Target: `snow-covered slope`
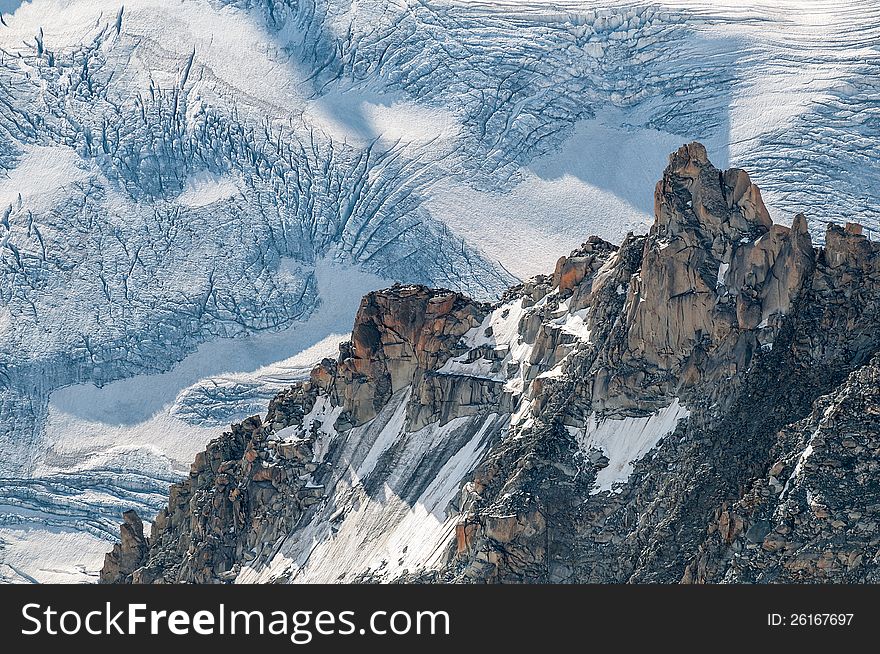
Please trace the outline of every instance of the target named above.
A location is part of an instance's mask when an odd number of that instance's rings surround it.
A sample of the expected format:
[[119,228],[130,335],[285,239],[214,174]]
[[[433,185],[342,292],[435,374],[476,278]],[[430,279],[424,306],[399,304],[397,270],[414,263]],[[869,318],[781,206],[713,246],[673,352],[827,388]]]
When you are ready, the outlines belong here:
[[447,515],[448,505],[460,491],[461,480],[472,470],[498,431],[507,427],[508,420],[497,415],[455,419],[441,426],[435,423],[409,434],[404,429],[409,391],[404,391],[391,402],[369,426],[356,429],[341,447],[338,460],[344,463],[326,486],[333,488],[334,501],[326,502],[303,529],[291,535],[266,566],[244,568],[238,583],[258,583],[281,577],[297,583],[322,583],[353,582],[364,575],[374,573],[384,579],[392,579],[406,570],[419,568],[441,559],[445,548],[455,531],[456,517]]
[[[305,349],[350,326],[355,295],[392,279],[446,286],[488,299],[513,280],[549,269],[556,257],[595,233],[612,240],[645,226],[652,210],[651,190],[669,152],[686,139],[700,138],[715,154],[716,164],[748,168],[779,223],[803,209],[820,239],[823,220],[855,219],[872,229],[880,226],[880,8],[871,0],[761,3],[672,0],[662,3],[403,0],[128,0],[9,0],[0,3],[0,386],[1,562],[28,547],[22,523],[110,538],[121,507],[153,507],[210,428],[249,413],[268,393],[324,352]],[[369,275],[346,295],[322,287],[321,266],[334,264]],[[57,578],[23,562],[9,577]],[[259,340],[217,342],[260,333]],[[94,570],[100,543],[86,566]]]

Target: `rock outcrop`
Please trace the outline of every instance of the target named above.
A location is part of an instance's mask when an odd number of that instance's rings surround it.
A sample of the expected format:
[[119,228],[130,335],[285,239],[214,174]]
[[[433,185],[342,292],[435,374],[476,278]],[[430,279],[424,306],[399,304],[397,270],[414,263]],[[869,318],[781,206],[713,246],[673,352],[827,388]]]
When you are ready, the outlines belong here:
[[132,573],[142,567],[145,561],[148,550],[148,544],[144,535],[143,522],[135,510],[128,510],[123,513],[123,522],[120,528],[120,543],[116,544],[111,552],[105,555],[105,562],[100,574],[99,582],[107,584],[126,583],[132,581]]
[[771,583],[807,583],[811,582],[880,583],[880,402],[880,357],[874,357],[870,363],[852,372],[841,386],[816,401],[809,416],[780,430],[770,453],[771,464],[763,477],[756,479],[738,501],[720,506],[695,559],[686,568],[684,580],[690,582]]
[[401,287],[385,292],[372,293],[364,298],[357,315],[350,342],[342,347],[339,361],[328,365],[328,370],[313,375],[319,386],[336,392],[352,426],[362,425],[375,416],[394,393],[409,385],[418,385],[425,373],[441,366],[452,354],[462,336],[481,321],[488,308],[452,291],[435,291],[422,287]]
[[735,377],[747,369],[756,350],[771,343],[783,317],[789,314],[814,266],[814,253],[803,215],[796,217],[791,228],[772,224],[759,192],[744,171],[735,169],[721,172],[708,161],[704,147],[695,142],[675,152],[655,192],[656,220],[647,237],[639,271],[632,280],[624,312],[625,336],[611,353],[610,370],[601,372],[594,399],[607,407],[639,406],[647,390],[665,396],[702,392],[706,384]]
[[[318,466],[314,461],[309,437],[282,444],[272,437],[257,416],[232,427],[231,431],[212,441],[204,452],[198,454],[187,479],[171,487],[168,506],[157,515],[153,522],[148,551],[141,532],[139,559],[130,554],[124,566],[119,563],[120,575],[111,576],[110,554],[101,577],[102,582],[130,581],[134,583],[210,583],[233,579],[242,565],[254,557],[254,552],[288,532],[305,509],[323,496],[322,488],[308,484],[307,477]],[[303,415],[286,416],[280,409],[278,400],[270,416],[274,422],[285,421],[302,424]],[[122,551],[131,550],[123,536]]]
[[[459,350],[460,337],[479,324],[488,308],[457,293],[414,286],[398,286],[366,295],[357,314],[351,341],[341,345],[338,360],[325,359],[312,372],[310,380],[284,391],[272,400],[265,421],[254,415],[210,443],[205,451],[198,454],[187,479],[171,487],[168,506],[155,517],[148,552],[138,517],[126,515],[122,544],[109,554],[100,581],[107,583],[212,583],[233,580],[242,568],[290,531],[308,508],[324,500],[324,486],[318,482],[326,467],[317,448],[321,437],[371,422],[396,393],[413,385],[419,389],[408,406],[409,424],[424,423],[431,417],[447,421],[458,415],[472,415],[474,407],[497,404],[494,384],[469,384],[456,389],[447,387],[438,396],[436,378],[429,375]],[[138,540],[129,535],[136,520]]]
[[674,152],[655,192],[655,221],[646,236],[629,235],[619,248],[594,237],[557,263],[555,271],[510,289],[491,307],[449,291],[402,285],[366,296],[338,359],[321,361],[308,379],[276,397],[265,420],[254,417],[208,445],[154,524],[146,553],[131,537],[109,555],[101,580],[113,582],[199,581],[664,582],[862,581],[877,580],[877,382],[880,341],[880,245],[867,239],[855,224],[828,227],[824,247],[813,247],[803,214],[788,227],[772,223],[757,188],[743,170],[716,170],[701,144],[693,143]]

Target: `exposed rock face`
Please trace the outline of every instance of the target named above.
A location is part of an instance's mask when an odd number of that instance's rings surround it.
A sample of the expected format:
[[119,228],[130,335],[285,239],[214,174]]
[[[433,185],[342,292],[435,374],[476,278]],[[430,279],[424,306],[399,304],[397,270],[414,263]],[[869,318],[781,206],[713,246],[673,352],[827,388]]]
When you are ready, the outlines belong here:
[[656,219],[647,236],[628,236],[619,248],[594,237],[557,264],[555,271],[510,289],[493,308],[451,292],[401,286],[366,296],[339,359],[323,361],[307,380],[276,397],[264,422],[253,418],[216,441],[197,459],[189,479],[173,488],[169,508],[156,519],[146,556],[130,544],[109,555],[103,578],[108,581],[335,581],[558,582],[863,581],[878,579],[877,395],[880,341],[880,245],[868,240],[855,225],[829,227],[824,248],[813,248],[803,214],[789,228],[772,223],[757,188],[742,170],[719,171],[711,165],[702,146],[694,142],[673,154],[655,193]]
[[366,295],[358,312],[351,342],[341,345],[339,360],[325,360],[312,371],[311,379],[278,395],[271,403],[264,423],[258,415],[234,426],[197,455],[187,479],[171,487],[169,505],[154,520],[149,552],[139,526],[140,541],[132,541],[128,524],[123,525],[123,543],[109,555],[100,580],[109,583],[211,583],[232,580],[246,564],[292,529],[304,512],[324,498],[324,487],[315,481],[323,474],[322,459],[314,451],[322,435],[370,422],[401,388],[419,387],[410,404],[411,423],[424,423],[433,416],[446,421],[459,415],[472,415],[477,407],[497,404],[494,385],[469,384],[434,395],[438,382],[427,373],[440,367],[456,350],[462,335],[479,324],[488,307],[452,292],[409,285]]
[[675,152],[655,192],[656,220],[647,238],[639,272],[632,281],[625,309],[627,332],[621,350],[611,363],[617,374],[609,376],[593,398],[608,407],[640,406],[647,385],[655,385],[653,392],[667,396],[688,393],[691,387],[704,387],[708,383],[735,376],[745,370],[762,342],[771,342],[783,316],[789,313],[814,265],[814,254],[804,216],[797,216],[791,228],[772,224],[759,192],[744,171],[733,169],[722,173],[709,163],[704,147],[695,142]]
[[[186,480],[171,487],[168,507],[155,516],[148,550],[139,519],[129,520],[140,537],[134,539],[135,548],[126,544],[126,528],[124,524],[121,553],[112,562],[109,554],[101,578],[102,583],[129,581],[136,583],[211,583],[235,578],[241,563],[254,557],[253,551],[276,539],[292,527],[303,510],[323,495],[320,487],[308,487],[302,477],[314,470],[310,440],[306,438],[283,444],[270,439],[258,416],[245,421],[209,444],[207,449],[198,455]],[[270,414],[274,422],[303,420],[302,415],[286,416],[280,409],[281,399]]]
[[148,551],[148,546],[144,535],[143,522],[135,511],[130,510],[123,513],[123,522],[120,528],[120,543],[115,545],[112,551],[105,555],[105,562],[100,574],[99,583],[125,583],[130,582],[132,573],[143,565]]
[[869,364],[851,373],[843,385],[816,401],[809,416],[782,429],[769,455],[773,462],[764,477],[755,480],[739,501],[718,508],[715,524],[709,526],[707,538],[686,570],[684,580],[692,582],[802,583],[806,582],[877,583],[880,579],[880,401],[880,357],[875,357]]
[[343,406],[350,426],[359,426],[373,418],[396,392],[410,385],[419,385],[425,373],[439,367],[452,355],[462,336],[480,323],[488,308],[452,291],[436,291],[422,287],[413,286],[372,293],[365,297],[358,312],[350,343],[343,346],[338,362],[327,362],[313,374],[313,380],[319,388],[334,392],[337,400]]
[[[561,375],[543,384],[540,401],[533,403],[534,424],[496,448],[475,477],[477,493],[451,565],[434,578],[452,580],[633,582],[674,582],[696,578],[685,570],[711,528],[731,541],[745,528],[742,517],[726,510],[756,478],[766,479],[778,432],[810,412],[811,403],[864,363],[880,344],[880,293],[878,267],[880,248],[853,229],[829,228],[825,249],[812,249],[803,216],[796,217],[791,229],[769,224],[759,194],[742,171],[718,172],[707,163],[702,147],[692,144],[674,154],[657,190],[657,220],[645,240],[638,263],[625,264],[640,243],[632,238],[592,283],[590,344],[577,350]],[[691,416],[651,456],[636,462],[630,479],[609,495],[584,482],[583,448],[576,447],[579,434],[590,434],[589,412],[631,415],[668,406],[673,396],[685,401]],[[497,537],[493,517],[510,514],[532,524],[513,540]],[[600,471],[609,461],[597,453],[585,463]],[[638,429],[630,425],[621,438],[638,440]],[[868,579],[868,569],[855,572],[851,579]],[[616,286],[619,297],[601,290]]]

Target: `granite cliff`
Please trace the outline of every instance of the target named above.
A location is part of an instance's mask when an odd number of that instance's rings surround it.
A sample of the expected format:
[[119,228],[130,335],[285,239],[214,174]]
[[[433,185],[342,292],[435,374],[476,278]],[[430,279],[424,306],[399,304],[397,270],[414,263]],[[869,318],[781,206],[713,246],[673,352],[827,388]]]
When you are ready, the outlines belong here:
[[746,171],[715,169],[702,145],[693,142],[673,153],[655,192],[655,220],[647,235],[629,235],[619,247],[593,237],[558,263],[554,272],[511,288],[492,306],[455,293],[418,286],[397,286],[365,296],[339,357],[322,361],[305,381],[276,396],[265,417],[252,417],[210,443],[183,482],[172,486],[168,506],[155,518],[148,538],[137,515],[127,513],[120,544],[106,558],[102,582],[664,582],[876,581],[880,562],[880,450],[877,395],[880,310],[880,245],[865,237],[856,223],[828,226],[823,246],[813,245],[804,214],[796,215],[790,227],[774,223]]

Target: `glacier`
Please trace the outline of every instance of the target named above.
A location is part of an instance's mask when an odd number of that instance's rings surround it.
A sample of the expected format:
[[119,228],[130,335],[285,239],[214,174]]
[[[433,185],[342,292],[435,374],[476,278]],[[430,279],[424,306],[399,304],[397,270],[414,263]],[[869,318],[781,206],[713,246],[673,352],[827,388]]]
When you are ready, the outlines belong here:
[[593,233],[617,242],[629,231],[644,231],[654,208],[651,190],[670,150],[696,138],[716,153],[718,165],[748,168],[778,223],[804,210],[820,242],[826,221],[855,220],[876,233],[880,226],[880,8],[869,0],[703,2],[682,0],[655,3],[515,0],[182,0],[3,0],[0,11],[0,578],[10,581],[91,581],[115,533],[120,511],[131,507],[148,516],[162,505],[166,490],[220,426],[261,410],[267,398],[334,349],[350,328],[360,294],[399,281],[444,286],[490,300],[514,281],[551,268],[558,252],[569,251]]

